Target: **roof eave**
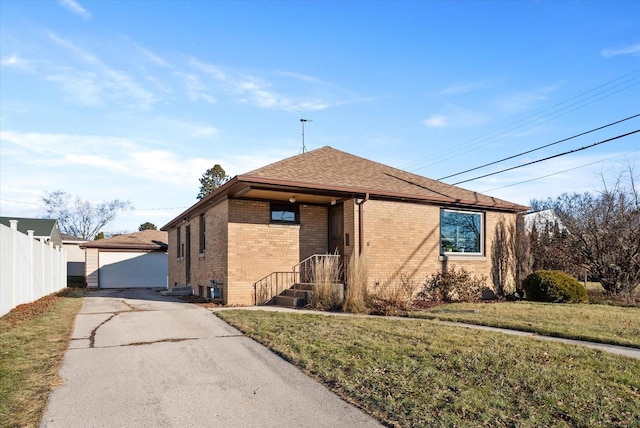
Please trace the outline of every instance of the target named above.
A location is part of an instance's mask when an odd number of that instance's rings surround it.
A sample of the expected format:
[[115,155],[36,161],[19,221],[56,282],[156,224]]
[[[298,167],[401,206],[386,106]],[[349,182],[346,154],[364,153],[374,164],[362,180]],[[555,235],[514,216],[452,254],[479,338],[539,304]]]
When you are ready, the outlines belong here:
[[517,204],[494,202],[496,203],[488,203],[480,201],[462,199],[450,197],[442,197],[434,196],[426,197],[418,195],[401,193],[387,192],[371,189],[350,187],[332,186],[319,184],[277,179],[269,179],[261,177],[249,176],[236,176],[239,181],[248,185],[268,185],[273,186],[274,190],[280,187],[284,187],[288,190],[294,189],[307,190],[319,190],[327,192],[333,192],[344,194],[358,195],[362,197],[368,194],[370,198],[375,198],[399,200],[410,202],[426,202],[451,205],[456,206],[475,207],[492,208],[498,210],[517,212],[526,211],[530,208]]
[[80,248],[89,248],[108,249],[112,250],[116,249],[125,250],[133,250],[156,251],[167,251],[168,246],[164,246],[149,244],[101,244],[97,242],[93,242],[79,245]]
[[237,176],[236,176],[209,194],[174,218],[159,229],[162,231],[167,231],[176,225],[181,223],[184,218],[188,218],[201,211],[204,211],[205,207],[216,203],[226,197],[231,191],[235,187],[239,184],[241,184]]

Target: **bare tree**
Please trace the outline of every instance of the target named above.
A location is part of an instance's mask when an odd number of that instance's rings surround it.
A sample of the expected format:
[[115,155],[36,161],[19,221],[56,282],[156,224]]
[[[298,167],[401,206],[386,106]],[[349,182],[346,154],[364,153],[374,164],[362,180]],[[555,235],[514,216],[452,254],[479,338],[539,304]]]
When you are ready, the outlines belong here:
[[532,272],[533,262],[529,238],[525,229],[523,213],[518,213],[515,220],[507,223],[503,218],[496,225],[491,249],[492,265],[491,276],[496,294],[500,296],[510,296],[514,291],[517,296],[523,297],[522,283],[525,277]]
[[510,227],[506,225],[504,218],[501,218],[495,228],[494,237],[491,248],[492,263],[491,276],[496,295],[500,296],[504,296],[505,292],[511,291],[514,277],[515,258],[513,242],[515,238]]
[[633,168],[629,167],[627,171],[618,174],[612,186],[608,186],[603,176],[603,190],[596,194],[587,193],[581,194],[564,194],[547,204],[556,213],[566,231],[562,239],[564,254],[569,257],[576,268],[585,266],[593,276],[597,277],[605,290],[609,293],[631,292],[640,284],[640,196],[636,186]]
[[517,216],[515,223],[510,224],[509,229],[511,237],[512,253],[515,259],[515,267],[514,276],[516,292],[521,298],[524,293],[522,285],[524,279],[532,272],[533,260],[530,247],[530,242],[525,229],[524,214],[520,213]]
[[57,219],[62,232],[68,234],[85,239],[93,239],[96,234],[105,226],[113,221],[118,211],[124,211],[132,208],[131,202],[127,201],[122,201],[118,199],[102,202],[95,205],[79,197],[72,198],[68,193],[59,190],[52,192],[46,192],[42,199],[46,207],[48,217]]

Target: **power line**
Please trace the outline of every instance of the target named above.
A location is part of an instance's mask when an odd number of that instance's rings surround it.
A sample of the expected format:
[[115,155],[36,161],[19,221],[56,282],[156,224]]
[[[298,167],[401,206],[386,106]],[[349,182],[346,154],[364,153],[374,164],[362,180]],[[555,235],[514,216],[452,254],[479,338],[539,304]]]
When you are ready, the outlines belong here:
[[159,211],[168,210],[185,209],[189,207],[184,206],[186,207],[175,207],[155,208],[139,208],[141,209],[134,208],[134,211]]
[[[492,137],[488,137],[474,144],[470,144],[463,146],[452,152],[451,156],[444,158],[440,160],[415,169],[414,171],[426,168],[426,167],[442,163],[456,157],[456,153],[460,152],[468,147],[478,146],[473,149],[468,149],[467,152],[475,151],[501,140],[514,135],[512,131],[523,128],[521,131],[525,131],[534,128],[540,124],[545,123],[562,116],[577,110],[583,107],[594,103],[622,91],[640,83],[639,81],[633,84],[613,92],[607,94],[586,104],[580,105],[570,110],[562,112],[562,111],[579,103],[580,102],[575,103],[557,111],[542,116],[536,121],[532,121],[512,128],[502,133]],[[488,143],[479,146],[476,145],[485,141]],[[602,92],[589,97],[591,98],[602,93]],[[546,119],[547,120],[541,121],[539,119]],[[556,116],[550,116],[554,114]]]
[[[175,207],[153,208],[133,208],[132,211],[156,211],[184,209],[189,208],[185,206],[181,207]],[[43,203],[30,202],[7,199],[2,198],[0,201],[17,203],[22,204],[34,205],[44,207]]]
[[614,137],[586,146],[576,149],[537,160],[491,173],[454,183],[452,185],[457,185],[471,181],[505,172],[523,167],[555,158],[569,154],[577,152],[590,148],[621,138],[640,132],[640,129],[634,131]]
[[602,126],[559,140],[555,142],[540,146],[536,148],[523,152],[492,162],[460,172],[443,177],[437,180],[442,180],[467,173],[476,170],[499,163],[508,160],[527,154],[558,144],[564,142],[574,139],[578,137],[583,136],[588,134],[623,122],[640,116],[640,113],[632,116],[610,123],[606,125]]
[[37,203],[31,202],[21,201],[6,199],[0,199],[1,201],[17,203],[23,204],[36,205],[40,206],[42,205],[41,203]]
[[595,164],[600,163],[622,156],[638,152],[639,150],[627,152],[618,155],[603,159],[600,159],[594,162],[589,163],[585,164],[572,168],[541,176],[526,180],[491,189],[486,190],[482,190],[481,193],[486,193],[505,188],[512,187],[518,185],[523,184],[545,178],[571,171]]
[[[568,113],[576,110],[627,89],[640,83],[633,81],[638,79],[637,73],[640,72],[640,68],[631,72],[609,81],[577,95],[569,99],[553,105],[495,130],[471,139],[454,149],[454,153],[456,153],[485,141],[491,141],[502,135],[504,139],[510,133],[526,126],[531,128],[547,122]],[[431,158],[453,153],[450,147],[442,150],[431,156],[425,157],[401,166],[400,167],[404,169],[415,167],[431,157]],[[443,162],[453,157],[450,157],[413,169],[414,171]],[[625,81],[617,83],[613,86],[593,94],[592,93],[621,80]],[[625,85],[632,83],[616,91],[607,94],[607,92]],[[578,107],[562,113],[565,109],[578,105]],[[585,102],[604,94],[604,95],[590,102]],[[539,122],[544,118],[549,118],[543,122]],[[557,108],[569,103],[570,104],[561,108]],[[585,98],[584,95],[592,94]],[[541,114],[550,111],[548,114]]]

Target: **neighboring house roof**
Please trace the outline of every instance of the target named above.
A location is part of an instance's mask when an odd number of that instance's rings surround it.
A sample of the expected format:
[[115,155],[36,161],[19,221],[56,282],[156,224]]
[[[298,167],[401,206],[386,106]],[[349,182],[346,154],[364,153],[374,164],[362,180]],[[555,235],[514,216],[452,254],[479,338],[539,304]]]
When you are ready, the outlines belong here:
[[18,220],[17,229],[22,233],[26,234],[28,230],[34,230],[34,236],[39,236],[50,237],[58,220],[54,219],[40,219],[32,218],[10,217],[0,217],[0,223],[10,227],[10,220]]
[[446,205],[489,208],[514,212],[525,211],[527,207],[444,183],[363,158],[326,146],[319,149],[285,159],[235,177],[191,207],[162,228],[163,230],[176,224],[183,218],[196,214],[204,207],[224,197],[253,197],[269,199],[289,199],[289,195],[302,203],[327,203],[337,197],[363,197],[367,195],[372,198],[434,203]]
[[168,236],[167,232],[155,230],[146,230],[129,234],[114,236],[114,237],[87,242],[80,244],[81,248],[116,249],[127,250],[166,251],[168,247]]
[[18,220],[17,229],[20,233],[28,234],[28,230],[34,230],[34,238],[51,240],[56,245],[61,245],[62,241],[57,221],[56,219],[25,218],[19,217],[0,217],[0,223],[10,227],[10,220]]
[[63,233],[61,234],[63,243],[70,243],[68,244],[76,243],[80,244],[79,243],[87,241],[87,240],[76,236]]
[[546,226],[549,226],[550,232],[551,233],[556,223],[560,229],[565,229],[560,219],[552,209],[542,210],[528,213],[524,216],[525,228],[526,232],[531,233],[534,223],[538,232],[538,233],[542,232]]

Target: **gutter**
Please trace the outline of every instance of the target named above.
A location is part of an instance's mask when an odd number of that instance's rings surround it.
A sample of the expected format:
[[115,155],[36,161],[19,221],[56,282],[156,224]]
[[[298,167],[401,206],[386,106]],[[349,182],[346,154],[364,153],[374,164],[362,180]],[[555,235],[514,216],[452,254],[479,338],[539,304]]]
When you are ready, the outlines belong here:
[[370,197],[370,193],[366,193],[363,200],[359,202],[356,199],[356,204],[358,205],[359,223],[358,221],[359,241],[359,255],[361,255],[363,251],[364,243],[364,207],[364,203],[368,201]]

